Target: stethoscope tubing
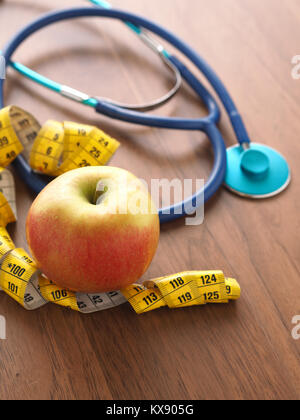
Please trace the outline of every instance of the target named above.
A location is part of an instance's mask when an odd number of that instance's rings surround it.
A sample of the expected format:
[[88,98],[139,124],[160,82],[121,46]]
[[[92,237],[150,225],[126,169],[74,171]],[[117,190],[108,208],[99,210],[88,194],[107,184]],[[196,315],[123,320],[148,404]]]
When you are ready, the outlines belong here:
[[[87,17],[99,17],[110,18],[132,23],[134,25],[145,28],[166,40],[190,59],[203,74],[211,84],[218,95],[232,121],[237,136],[240,143],[251,142],[245,128],[238,111],[230,95],[224,85],[214,71],[198,53],[175,35],[153,22],[137,15],[127,12],[115,9],[85,8],[74,8],[47,13],[23,28],[3,49],[3,55],[8,63],[14,52],[30,35],[43,28],[52,24],[65,20]],[[3,98],[0,91],[0,106],[2,106]],[[107,112],[109,112],[110,106],[107,102]],[[101,106],[104,112],[105,106]]]
[[[160,219],[162,223],[171,221],[190,213],[202,199],[204,194],[205,202],[215,194],[222,184],[226,173],[226,147],[221,134],[216,125],[220,117],[220,111],[215,100],[197,78],[175,57],[171,56],[172,63],[180,70],[183,77],[197,93],[208,107],[210,114],[206,118],[194,119],[168,118],[148,115],[124,109],[99,100],[95,110],[111,118],[144,125],[169,129],[192,130],[201,130],[209,136],[215,155],[213,170],[203,190],[199,191],[192,197],[169,208],[160,210]],[[130,13],[114,9],[79,8],[50,12],[28,25],[15,35],[3,50],[3,55],[8,63],[16,49],[33,33],[51,24],[65,20],[84,17],[101,17],[117,19],[128,22],[148,30],[165,39],[190,59],[206,77],[212,85],[223,103],[230,117],[237,136],[241,144],[250,142],[241,118],[228,92],[218,77],[202,58],[189,46],[167,30],[146,19]],[[29,186],[38,194],[47,184],[43,178],[33,173],[24,159],[20,156],[15,164],[21,176]],[[3,94],[3,80],[0,80],[0,106],[4,107]]]

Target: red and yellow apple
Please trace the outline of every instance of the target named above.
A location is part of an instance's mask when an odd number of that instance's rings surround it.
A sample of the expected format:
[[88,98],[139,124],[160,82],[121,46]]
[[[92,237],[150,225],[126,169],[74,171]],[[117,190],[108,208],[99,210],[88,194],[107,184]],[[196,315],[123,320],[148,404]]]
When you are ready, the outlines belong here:
[[33,256],[42,272],[52,281],[59,286],[76,292],[95,293],[119,290],[135,282],[146,272],[157,250],[160,231],[158,213],[144,184],[133,175],[124,170],[110,167],[89,167],[71,171],[55,179],[38,195],[31,208],[28,215],[26,229],[28,243]]

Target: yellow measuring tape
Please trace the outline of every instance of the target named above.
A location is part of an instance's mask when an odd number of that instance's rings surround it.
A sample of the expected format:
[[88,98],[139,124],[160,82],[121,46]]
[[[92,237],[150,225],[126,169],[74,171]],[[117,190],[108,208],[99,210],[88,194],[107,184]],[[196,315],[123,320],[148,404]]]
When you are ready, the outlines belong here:
[[167,306],[171,309],[176,309],[202,305],[209,303],[227,303],[231,300],[236,300],[240,298],[241,291],[239,285],[236,280],[227,278],[227,280],[221,271],[195,271],[191,272],[184,272],[162,278],[144,282],[144,285],[133,285],[121,291],[138,314],[144,313]]
[[70,122],[61,123],[53,121],[48,121],[42,128],[34,141],[30,155],[29,163],[32,169],[47,175],[58,176],[68,171],[82,167],[103,165],[107,164],[120,145],[118,141],[110,137],[102,131],[97,128]]
[[47,175],[56,176],[76,168],[87,166],[105,166],[119,147],[120,143],[95,127],[77,124],[70,122],[61,123],[53,121],[49,121],[42,127],[31,114],[15,106],[10,106],[0,110],[0,167],[6,167],[21,153],[29,163],[33,170]]
[[42,128],[34,117],[17,107],[13,106],[0,110],[0,165],[4,167],[0,169],[0,288],[26,309],[33,310],[43,306],[49,302],[86,314],[105,310],[129,302],[135,311],[140,314],[164,307],[175,309],[210,303],[227,303],[240,298],[241,290],[236,280],[225,277],[222,271],[197,271],[185,272],[144,282],[143,285],[134,284],[122,290],[109,293],[89,294],[75,293],[59,287],[43,276],[30,256],[22,249],[17,249],[6,229],[7,224],[17,221],[15,189],[13,176],[6,168],[21,152],[34,170],[40,173],[55,176],[80,167],[105,165],[120,146],[119,142],[95,127],[68,122],[63,123],[48,121]]

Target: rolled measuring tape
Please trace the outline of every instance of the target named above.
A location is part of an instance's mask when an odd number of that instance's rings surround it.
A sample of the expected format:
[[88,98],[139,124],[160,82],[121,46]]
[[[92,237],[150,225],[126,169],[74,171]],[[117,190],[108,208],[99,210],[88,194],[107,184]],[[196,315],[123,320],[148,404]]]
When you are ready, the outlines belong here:
[[107,164],[120,145],[118,141],[110,137],[102,131],[95,127],[69,122],[60,123],[55,121],[47,121],[38,134],[31,148],[29,163],[32,169],[41,173],[52,176],[59,176],[68,171],[82,167],[93,166],[98,166]]
[[42,127],[32,115],[18,107],[14,106],[10,106],[0,110],[0,167],[7,167],[20,153],[29,162],[32,169],[42,174],[53,176],[57,176],[74,169],[86,166],[99,166],[106,165],[116,151],[120,147],[120,143],[103,132],[96,127],[78,124],[70,122],[61,123],[53,121],[49,121]]
[[[227,303],[240,298],[241,290],[236,279],[226,278],[222,271],[191,271],[147,281],[142,284],[134,284],[120,291],[113,291],[109,293],[87,294],[77,293],[58,287],[41,273],[34,261],[25,250],[16,248],[6,229],[7,224],[17,221],[15,188],[12,174],[6,169],[0,167],[0,288],[27,310],[35,310],[50,302],[86,314],[105,310],[129,302],[137,314],[141,314],[164,307],[174,309],[183,308],[211,303]],[[21,153],[30,162],[31,168],[40,173],[55,176],[80,167],[105,165],[120,146],[119,142],[95,127],[68,122],[63,123],[48,121],[42,128],[32,115],[17,107],[13,106],[0,110],[0,163],[5,168]]]

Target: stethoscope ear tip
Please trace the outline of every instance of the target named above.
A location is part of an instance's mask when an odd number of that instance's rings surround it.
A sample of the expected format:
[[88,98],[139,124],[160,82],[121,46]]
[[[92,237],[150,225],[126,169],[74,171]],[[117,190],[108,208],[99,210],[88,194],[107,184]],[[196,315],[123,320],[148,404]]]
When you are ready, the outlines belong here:
[[227,168],[225,182],[225,186],[230,190],[238,195],[255,199],[262,199],[272,197],[279,194],[287,188],[291,181],[291,172],[288,164],[285,158],[279,153],[273,149],[265,145],[255,143],[251,143],[246,149],[240,145],[233,146],[227,149]]

